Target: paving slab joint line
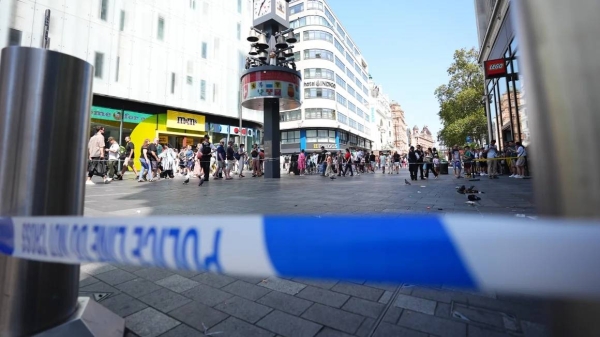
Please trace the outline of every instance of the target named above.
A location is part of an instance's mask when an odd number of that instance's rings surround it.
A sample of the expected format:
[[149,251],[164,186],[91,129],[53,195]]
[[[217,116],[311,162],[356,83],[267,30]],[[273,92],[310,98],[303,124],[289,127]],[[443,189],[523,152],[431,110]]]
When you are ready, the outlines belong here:
[[380,314],[376,320],[372,328],[367,336],[368,337],[372,337],[388,311],[395,302],[402,287],[402,285],[398,285],[395,289],[390,299],[385,308]]

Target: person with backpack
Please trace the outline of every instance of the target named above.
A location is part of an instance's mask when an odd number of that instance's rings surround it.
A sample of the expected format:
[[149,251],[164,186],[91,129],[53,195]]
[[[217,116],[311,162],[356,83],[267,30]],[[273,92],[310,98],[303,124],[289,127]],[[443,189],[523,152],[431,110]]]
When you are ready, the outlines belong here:
[[472,177],[472,164],[475,157],[469,146],[465,146],[464,151],[463,158],[464,172],[467,177]]
[[238,162],[238,174],[240,178],[246,177],[243,174],[243,172],[247,157],[247,154],[245,150],[245,144],[240,144],[238,150],[235,155],[237,156],[235,158]]
[[122,156],[124,161],[122,169],[118,179],[122,180],[125,173],[130,167],[133,172],[137,178],[138,173],[134,165],[134,160],[135,156],[134,152],[135,148],[134,144],[129,137],[125,137],[126,144],[122,152]]
[[210,164],[211,156],[212,152],[217,149],[210,143],[210,135],[205,135],[202,143],[200,148],[198,152],[198,156],[200,160],[201,167],[203,172],[203,176],[201,176],[201,180],[200,185],[204,182],[208,182],[210,173]]

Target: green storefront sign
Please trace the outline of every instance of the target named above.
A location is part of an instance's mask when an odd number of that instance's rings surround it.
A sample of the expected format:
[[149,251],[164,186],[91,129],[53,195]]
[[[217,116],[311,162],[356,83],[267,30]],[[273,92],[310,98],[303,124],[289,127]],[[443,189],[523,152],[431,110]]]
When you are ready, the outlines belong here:
[[91,114],[91,118],[94,119],[113,121],[119,122],[119,121],[123,120],[123,122],[128,123],[138,124],[144,120],[152,115],[131,111],[124,111],[115,109],[93,106],[92,105]]

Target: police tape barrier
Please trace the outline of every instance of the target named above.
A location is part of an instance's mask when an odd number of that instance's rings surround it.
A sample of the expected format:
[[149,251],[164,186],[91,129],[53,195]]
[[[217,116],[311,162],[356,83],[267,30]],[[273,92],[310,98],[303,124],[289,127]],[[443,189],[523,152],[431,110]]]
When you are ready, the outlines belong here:
[[549,296],[600,298],[600,244],[600,225],[570,220],[553,220],[535,221],[498,217],[487,218],[462,216],[319,217],[263,216],[204,216],[200,217],[100,218],[88,217],[0,217],[0,253],[31,260],[67,263],[100,262],[191,270],[204,270],[235,275],[274,276],[350,280],[367,280],[380,282],[443,285],[487,291],[515,292]]

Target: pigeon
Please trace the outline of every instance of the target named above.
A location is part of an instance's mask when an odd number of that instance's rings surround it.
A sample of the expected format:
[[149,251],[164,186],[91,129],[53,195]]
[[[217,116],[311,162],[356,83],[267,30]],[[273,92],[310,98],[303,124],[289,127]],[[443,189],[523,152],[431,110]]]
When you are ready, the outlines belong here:
[[457,192],[461,194],[464,194],[466,189],[467,188],[463,185],[457,189]]
[[202,177],[204,176],[200,177],[200,181],[198,185],[198,186],[202,186],[204,182],[204,177]]
[[185,179],[183,183],[184,185],[189,183],[190,178],[189,175],[186,175]]
[[481,198],[477,196],[471,194],[469,195],[468,196],[468,200],[471,201],[476,201],[481,200]]
[[331,178],[329,179],[333,180],[336,179],[333,175],[329,177]]
[[406,178],[405,181],[405,185],[411,185],[411,184]]

